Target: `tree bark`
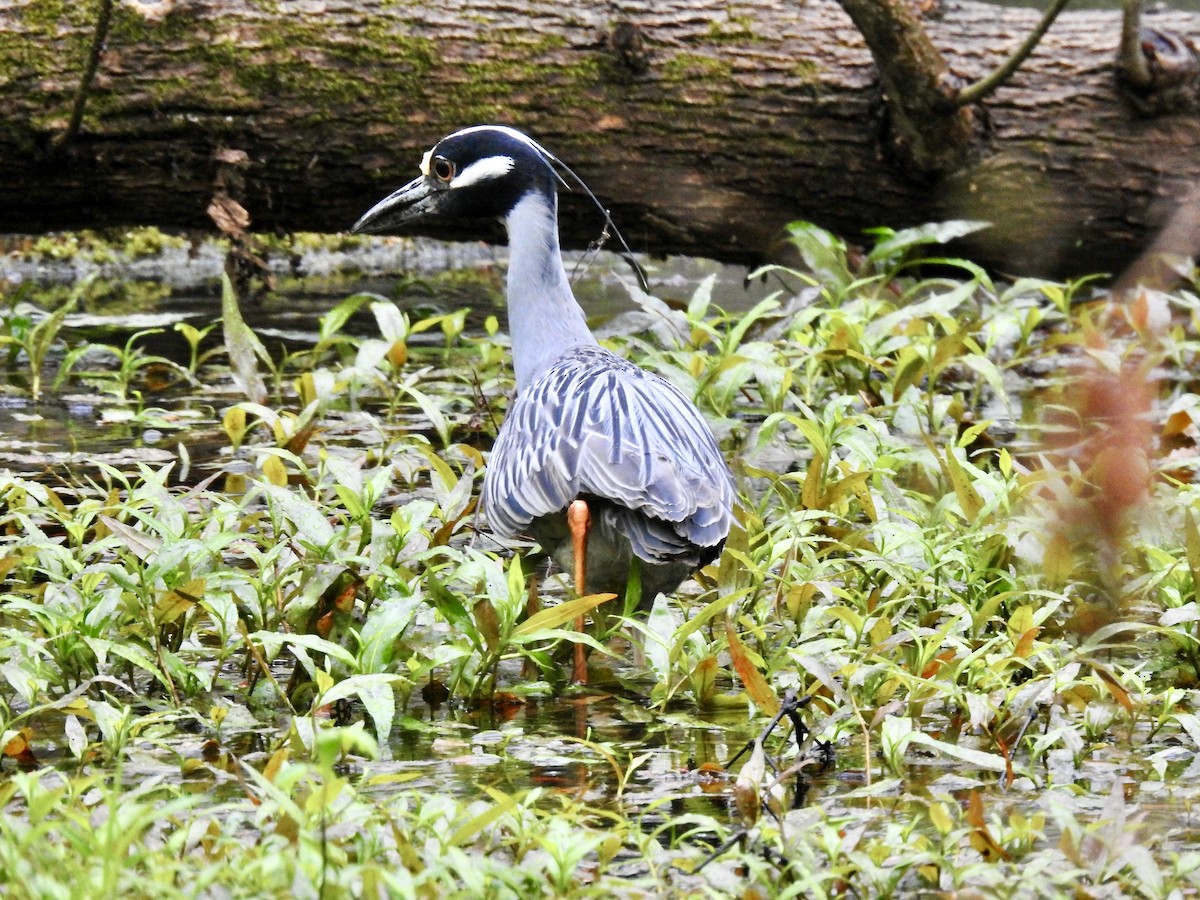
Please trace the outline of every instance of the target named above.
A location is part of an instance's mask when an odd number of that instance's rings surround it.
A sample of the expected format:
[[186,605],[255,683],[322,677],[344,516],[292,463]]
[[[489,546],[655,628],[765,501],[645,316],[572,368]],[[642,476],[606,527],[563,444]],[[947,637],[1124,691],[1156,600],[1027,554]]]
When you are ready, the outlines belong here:
[[[124,0],[115,6],[77,132],[69,124],[94,38],[100,5],[56,0],[0,0],[0,230],[21,232],[140,223],[204,229],[221,151],[246,151],[242,201],[258,229],[342,231],[374,201],[415,174],[420,155],[445,133],[479,121],[510,123],[532,134],[578,172],[605,202],[635,250],[689,253],[748,263],[769,256],[783,224],[805,218],[855,240],[863,228],[966,217],[995,222],[969,250],[986,263],[1025,273],[1064,274],[1119,270],[1151,237],[1175,198],[1200,179],[1200,120],[1193,109],[1150,116],[1122,90],[1115,60],[1122,33],[1119,12],[1065,12],[1011,81],[971,110],[973,143],[959,170],[930,178],[897,165],[888,138],[888,100],[862,38],[834,0],[634,0],[622,1],[472,0],[451,4],[363,0]],[[1037,23],[1038,11],[952,1],[922,20],[954,80],[973,82],[999,64]],[[590,204],[566,197],[563,204],[565,243],[583,245],[596,236],[601,225]],[[1165,33],[1200,34],[1200,16],[1165,11],[1146,18]]]

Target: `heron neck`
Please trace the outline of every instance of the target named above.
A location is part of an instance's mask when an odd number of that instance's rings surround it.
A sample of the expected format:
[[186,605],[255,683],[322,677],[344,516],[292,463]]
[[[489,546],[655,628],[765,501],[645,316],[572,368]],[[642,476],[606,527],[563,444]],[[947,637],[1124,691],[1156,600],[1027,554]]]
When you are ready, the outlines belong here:
[[595,345],[596,341],[588,327],[582,310],[573,295],[561,256],[558,235],[556,197],[534,192],[523,197],[506,217],[510,254],[507,286],[508,316],[517,389],[521,392],[566,351],[582,344]]

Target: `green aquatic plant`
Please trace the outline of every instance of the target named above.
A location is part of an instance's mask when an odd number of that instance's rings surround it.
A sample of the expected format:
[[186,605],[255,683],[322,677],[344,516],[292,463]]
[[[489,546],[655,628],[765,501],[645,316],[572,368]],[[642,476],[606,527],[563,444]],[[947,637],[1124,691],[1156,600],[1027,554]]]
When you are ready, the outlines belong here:
[[[197,330],[179,365],[207,386],[191,403],[210,412],[181,442],[226,433],[191,472],[131,455],[0,476],[0,738],[6,777],[0,821],[0,878],[15,896],[99,890],[170,895],[182,886],[218,885],[231,894],[590,896],[619,889],[657,895],[869,896],[952,891],[1001,896],[1036,875],[1048,894],[1196,891],[1200,873],[1185,826],[1197,727],[1200,541],[1193,474],[1200,410],[1189,375],[1200,350],[1191,291],[1133,306],[1115,337],[1079,301],[1092,285],[1000,280],[931,248],[966,225],[884,234],[864,253],[809,225],[794,229],[804,270],[766,269],[776,294],[742,313],[719,310],[703,282],[683,310],[643,301],[656,327],[610,339],[612,347],[674,380],[709,412],[737,475],[741,510],[724,553],[686,590],[628,618],[596,597],[577,601],[528,544],[496,545],[476,518],[480,477],[513,384],[494,320],[477,333],[466,315],[420,312],[375,295],[350,295],[322,318],[312,345],[282,353],[241,336],[266,393],[251,403],[221,353],[201,352]],[[1118,376],[1139,360],[1158,406],[1140,414],[1162,448],[1148,458],[1146,484],[1105,531],[1089,530],[1105,467],[1076,449],[1104,430],[1080,412],[1060,373],[1093,358]],[[804,698],[805,752],[786,725],[763,741],[762,771],[741,790],[722,766],[789,692]],[[563,653],[577,640],[591,641],[599,688],[563,701]],[[136,416],[144,337],[135,338],[106,403]],[[815,801],[794,810],[762,808],[779,786],[797,786],[795,767],[809,776]],[[81,348],[42,331],[43,368]],[[596,630],[583,638],[566,625],[591,604]],[[21,342],[8,341],[9,368],[29,363]]]
[[8,312],[0,318],[0,345],[6,345],[10,348],[8,358],[9,367],[16,364],[20,355],[24,355],[27,369],[29,390],[32,399],[37,403],[43,396],[43,376],[46,365],[60,337],[60,333],[68,317],[88,291],[92,282],[89,278],[76,286],[61,305],[48,314],[36,314],[30,311],[18,311],[20,290],[12,293]]

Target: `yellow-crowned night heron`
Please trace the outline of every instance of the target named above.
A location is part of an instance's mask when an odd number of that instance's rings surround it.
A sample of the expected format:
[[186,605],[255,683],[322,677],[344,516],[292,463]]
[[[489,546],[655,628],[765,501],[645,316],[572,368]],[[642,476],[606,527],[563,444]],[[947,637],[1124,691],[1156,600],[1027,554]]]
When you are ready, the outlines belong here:
[[[682,580],[718,555],[730,529],[734,492],[731,476],[711,431],[696,407],[672,384],[599,346],[572,292],[559,249],[557,214],[557,159],[526,135],[505,126],[476,126],[444,137],[421,159],[420,176],[379,202],[356,223],[354,231],[380,232],[428,218],[461,221],[500,219],[506,224],[510,249],[507,289],[509,325],[517,391],[492,450],[484,478],[482,510],[495,534],[511,538],[529,530],[565,570],[574,573],[579,593],[612,592],[624,597],[632,566],[640,569],[643,599],[674,590]],[[587,680],[581,645],[577,646],[575,680]]]

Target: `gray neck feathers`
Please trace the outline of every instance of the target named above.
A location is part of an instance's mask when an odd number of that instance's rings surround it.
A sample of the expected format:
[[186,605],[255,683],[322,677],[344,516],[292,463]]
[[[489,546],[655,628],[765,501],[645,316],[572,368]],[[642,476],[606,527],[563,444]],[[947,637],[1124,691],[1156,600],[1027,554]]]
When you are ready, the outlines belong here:
[[587,326],[583,312],[574,297],[562,261],[558,240],[556,198],[538,193],[528,193],[516,204],[506,218],[510,255],[507,287],[508,315],[517,388],[518,392],[533,382],[563,353],[582,344],[595,345],[596,341]]

